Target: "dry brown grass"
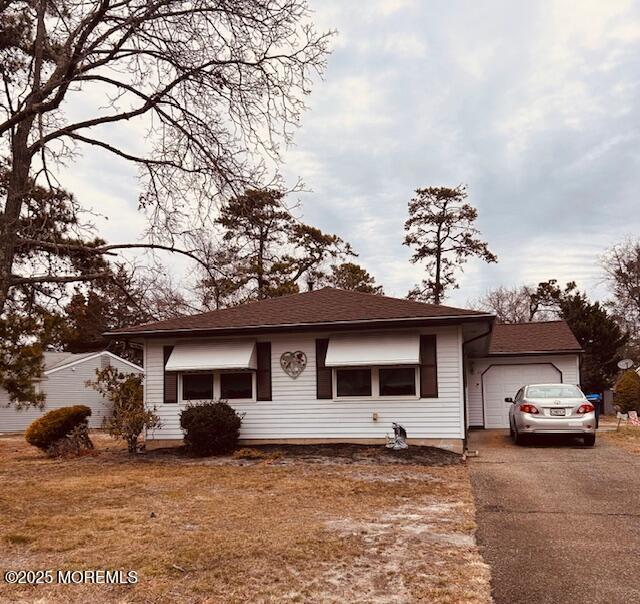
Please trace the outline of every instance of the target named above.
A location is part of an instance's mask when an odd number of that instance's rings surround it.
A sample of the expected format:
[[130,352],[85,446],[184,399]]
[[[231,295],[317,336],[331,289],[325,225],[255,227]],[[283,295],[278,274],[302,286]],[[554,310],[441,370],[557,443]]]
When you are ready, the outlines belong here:
[[0,600],[34,602],[355,602],[489,602],[488,572],[474,544],[474,508],[466,467],[461,464],[438,466],[374,463],[314,463],[296,456],[250,460],[193,460],[177,455],[150,454],[132,459],[104,437],[95,438],[99,455],[64,461],[47,459],[16,437],[0,438],[0,533],[1,569],[113,569],[136,570],[140,579],[136,586],[75,585],[17,586],[0,585]]
[[636,454],[640,454],[640,427],[636,426],[626,425],[622,423],[617,431],[600,432],[599,438],[603,438],[626,449]]

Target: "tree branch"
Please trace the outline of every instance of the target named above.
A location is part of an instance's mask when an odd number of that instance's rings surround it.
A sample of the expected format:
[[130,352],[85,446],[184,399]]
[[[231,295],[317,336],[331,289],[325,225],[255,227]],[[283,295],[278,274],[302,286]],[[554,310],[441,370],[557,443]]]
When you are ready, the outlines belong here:
[[113,255],[112,250],[131,249],[155,249],[183,255],[195,261],[202,266],[209,272],[213,271],[224,277],[229,277],[220,269],[211,265],[201,258],[193,251],[185,250],[171,246],[153,243],[110,244],[98,246],[88,246],[80,244],[60,243],[31,239],[20,239],[19,245],[24,246],[30,246],[48,250],[58,254],[73,252],[78,252],[90,255]]
[[111,274],[107,272],[102,272],[100,273],[90,273],[82,275],[67,275],[63,276],[55,275],[43,275],[28,277],[20,277],[16,275],[12,276],[12,285],[16,286],[28,284],[41,283],[67,283],[96,280],[105,278],[109,278]]

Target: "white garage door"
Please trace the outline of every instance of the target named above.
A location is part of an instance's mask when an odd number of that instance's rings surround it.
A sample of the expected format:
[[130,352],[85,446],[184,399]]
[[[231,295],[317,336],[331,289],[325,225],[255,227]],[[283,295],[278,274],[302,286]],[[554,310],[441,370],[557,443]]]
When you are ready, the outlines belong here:
[[514,397],[519,389],[526,384],[537,383],[555,383],[563,381],[560,371],[550,364],[546,363],[542,364],[500,365],[493,365],[487,370],[482,379],[485,416],[485,428],[509,428],[508,411],[509,405],[503,400],[507,397]]

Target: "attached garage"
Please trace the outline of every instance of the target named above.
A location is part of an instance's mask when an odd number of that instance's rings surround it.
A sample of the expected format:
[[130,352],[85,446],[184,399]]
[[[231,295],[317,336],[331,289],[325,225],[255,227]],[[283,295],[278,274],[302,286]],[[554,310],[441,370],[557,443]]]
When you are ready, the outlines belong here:
[[492,364],[487,367],[481,379],[483,390],[482,394],[484,403],[484,428],[499,428],[508,427],[508,406],[503,399],[507,397],[513,397],[518,390],[525,384],[534,383],[554,383],[562,381],[562,372],[552,363],[523,363],[519,364]]
[[508,428],[508,405],[503,401],[507,397],[513,397],[523,385],[534,383],[567,383],[580,385],[580,346],[565,321],[493,325],[488,356],[467,359],[467,380],[468,424],[472,427],[497,428]]

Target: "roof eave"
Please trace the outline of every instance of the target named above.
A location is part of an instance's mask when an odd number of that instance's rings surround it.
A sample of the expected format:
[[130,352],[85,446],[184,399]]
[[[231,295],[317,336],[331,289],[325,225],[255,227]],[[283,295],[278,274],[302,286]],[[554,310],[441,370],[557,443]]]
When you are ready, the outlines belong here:
[[126,339],[126,338],[147,337],[178,336],[184,335],[205,336],[232,335],[281,331],[295,332],[316,330],[321,331],[337,330],[361,327],[368,328],[376,328],[388,326],[407,326],[436,323],[443,324],[453,324],[474,321],[495,321],[495,315],[487,313],[475,315],[453,315],[438,317],[411,317],[384,319],[372,319],[352,321],[340,321],[318,322],[271,325],[259,325],[224,327],[211,328],[207,327],[190,327],[175,329],[158,329],[129,331],[105,332],[101,335],[106,337]]
[[88,354],[78,359],[72,359],[45,370],[42,374],[45,377],[64,369],[68,369],[69,368],[97,358],[104,355],[107,355],[130,366],[137,371],[144,372],[144,368],[126,359],[125,359],[106,350]]
[[573,354],[584,353],[584,349],[559,349],[557,350],[525,351],[494,352],[490,352],[486,355],[489,357],[520,356],[529,355],[546,355],[569,354]]

